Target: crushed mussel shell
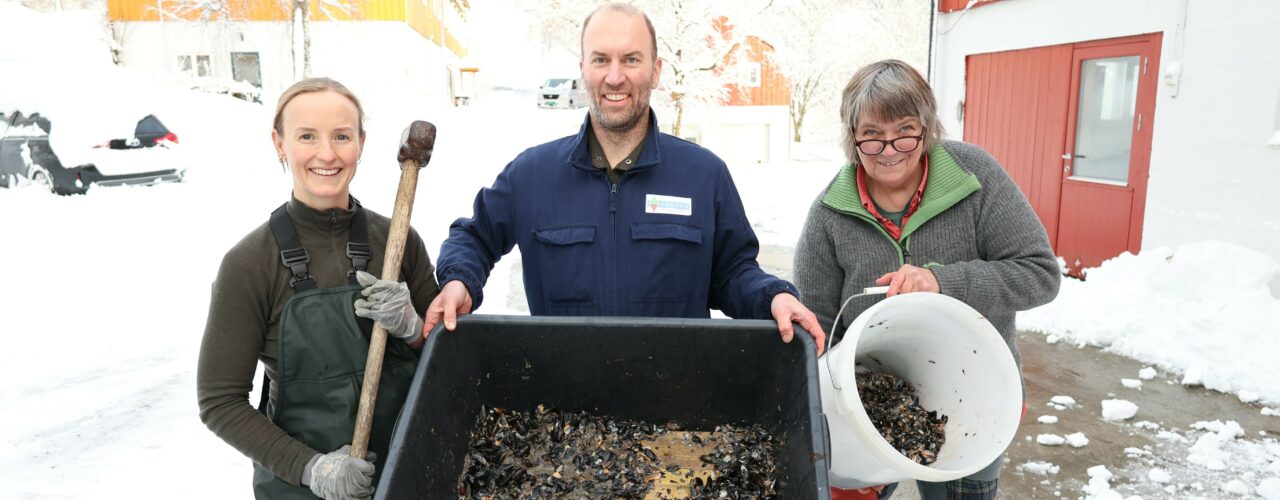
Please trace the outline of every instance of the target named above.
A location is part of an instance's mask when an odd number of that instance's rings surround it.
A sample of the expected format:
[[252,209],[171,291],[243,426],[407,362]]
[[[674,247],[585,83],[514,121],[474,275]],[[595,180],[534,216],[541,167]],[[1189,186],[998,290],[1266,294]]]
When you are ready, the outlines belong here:
[[935,461],[940,449],[945,441],[945,427],[948,417],[935,411],[927,411],[920,404],[914,388],[911,384],[890,374],[860,370],[856,373],[857,391],[868,416],[879,433],[889,444],[909,459],[921,465],[927,465]]
[[[745,427],[722,425],[699,437],[673,423],[657,425],[621,418],[593,416],[583,412],[559,412],[541,405],[531,412],[494,408],[483,410],[470,434],[470,444],[457,485],[458,498],[502,500],[510,499],[683,498],[706,499],[720,498],[741,499],[777,498],[776,439],[759,425]],[[647,446],[666,433],[690,443],[696,440],[707,452],[699,457],[710,474],[695,477],[675,464],[663,463],[664,456]],[[688,490],[653,491],[653,480],[661,474],[689,475]]]

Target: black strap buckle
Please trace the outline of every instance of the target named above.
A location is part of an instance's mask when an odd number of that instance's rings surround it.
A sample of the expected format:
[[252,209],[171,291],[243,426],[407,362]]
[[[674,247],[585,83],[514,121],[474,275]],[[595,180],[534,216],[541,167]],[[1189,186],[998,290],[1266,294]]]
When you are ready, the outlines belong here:
[[348,271],[348,276],[354,279],[356,271],[367,271],[369,263],[371,259],[371,245],[363,243],[348,242],[346,248],[346,255],[352,262],[352,269]]
[[291,276],[290,283],[290,287],[295,287],[297,282],[309,280],[313,279],[308,270],[308,265],[310,261],[309,256],[305,248],[295,248],[297,249],[283,250],[280,253],[283,264],[290,269]]

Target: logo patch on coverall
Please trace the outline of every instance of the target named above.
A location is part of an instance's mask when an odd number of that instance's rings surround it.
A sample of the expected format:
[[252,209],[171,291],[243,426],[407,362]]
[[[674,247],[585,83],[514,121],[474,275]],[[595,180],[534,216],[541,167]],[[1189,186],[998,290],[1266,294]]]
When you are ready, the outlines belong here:
[[645,212],[655,214],[664,214],[688,216],[692,216],[692,205],[691,198],[668,196],[663,195],[647,194],[645,201]]

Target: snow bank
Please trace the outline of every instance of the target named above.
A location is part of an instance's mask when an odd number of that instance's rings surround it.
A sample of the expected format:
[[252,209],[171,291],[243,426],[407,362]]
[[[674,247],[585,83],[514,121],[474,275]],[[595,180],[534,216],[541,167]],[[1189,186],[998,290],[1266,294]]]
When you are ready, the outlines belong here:
[[1263,401],[1280,404],[1280,364],[1265,360],[1261,353],[1280,353],[1280,335],[1275,334],[1280,318],[1280,300],[1272,296],[1268,285],[1280,275],[1280,264],[1267,255],[1240,246],[1216,241],[1205,241],[1172,247],[1145,249],[1139,257],[1126,253],[1088,271],[1088,281],[1065,280],[1055,302],[1019,314],[1018,326],[1069,339],[1077,344],[1105,346],[1109,350],[1179,373],[1194,373],[1204,387],[1224,392],[1254,391]]
[[1267,500],[1280,500],[1280,479],[1276,478],[1266,478],[1257,487],[1257,494]]

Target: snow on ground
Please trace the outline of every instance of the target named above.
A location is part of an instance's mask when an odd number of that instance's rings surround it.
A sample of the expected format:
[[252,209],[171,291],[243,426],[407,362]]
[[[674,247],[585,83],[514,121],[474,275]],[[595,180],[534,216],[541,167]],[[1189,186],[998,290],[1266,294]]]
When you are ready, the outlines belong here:
[[1018,314],[1019,326],[1059,337],[1079,345],[1094,345],[1184,375],[1184,381],[1227,393],[1247,391],[1273,407],[1280,404],[1280,363],[1261,361],[1280,352],[1280,299],[1271,295],[1268,285],[1280,272],[1280,263],[1261,253],[1240,246],[1209,240],[1197,243],[1144,250],[1141,255],[1123,254],[1088,272],[1088,281],[1064,280],[1058,297],[1053,303]]
[[1138,407],[1134,403],[1124,400],[1111,399],[1102,401],[1102,418],[1106,420],[1126,420],[1133,417],[1138,412]]
[[[164,112],[164,122],[180,136],[188,167],[187,182],[149,187],[92,188],[86,196],[56,197],[31,186],[0,190],[0,210],[7,214],[0,254],[8,278],[0,296],[0,401],[0,481],[7,485],[5,498],[169,498],[178,490],[187,498],[245,498],[248,492],[249,462],[206,430],[196,414],[194,370],[212,279],[223,253],[288,197],[290,179],[275,162],[269,139],[270,107],[166,87],[142,93]],[[1265,290],[1280,265],[1250,249],[1206,241],[1119,257],[1090,272],[1088,282],[1065,280],[1058,301],[1020,315],[1019,324],[1080,345],[1101,346],[1212,388],[1275,407],[1280,404],[1280,366],[1273,361],[1280,350],[1280,303]],[[413,222],[434,255],[452,219],[469,214],[472,197],[525,147],[575,132],[583,117],[582,110],[536,110],[531,95],[491,92],[466,109],[409,102],[392,95],[366,95],[369,139],[352,191],[371,209],[390,215],[398,173],[393,154],[401,129],[413,119],[432,120],[441,130],[433,159],[421,176]],[[1111,484],[1113,472],[1135,471],[1168,496],[1214,498],[1245,492],[1280,499],[1280,446],[1272,436],[1253,436],[1228,422],[1209,420],[1190,429],[1164,429],[1152,422],[1119,423],[1160,435],[1161,447],[1135,449],[1125,460],[1091,469],[1085,494],[1096,498],[1119,497]],[[793,247],[809,206],[840,164],[837,147],[793,145],[790,162],[731,167],[750,216],[763,244]],[[10,35],[34,25],[51,33],[69,33],[53,15],[36,15],[9,3],[0,8],[0,74],[16,74],[7,57],[29,44]],[[75,74],[78,82],[106,83],[127,77],[111,66],[76,63],[86,52],[73,47],[42,62]],[[18,89],[5,77],[0,100],[52,100],[75,93],[64,83],[44,85],[35,77]],[[511,288],[511,254],[494,271],[481,313],[519,312],[506,300]],[[1027,463],[1021,468],[1059,482],[1055,465]],[[1060,411],[1082,411],[1064,394],[1050,403]],[[101,42],[88,33],[79,45]],[[1156,373],[1144,370],[1138,377],[1149,381]],[[1205,479],[1233,475],[1236,482]]]
[[1047,462],[1037,461],[1032,462],[1027,462],[1018,466],[1018,470],[1040,475],[1044,475],[1057,474],[1061,470],[1059,466]]

